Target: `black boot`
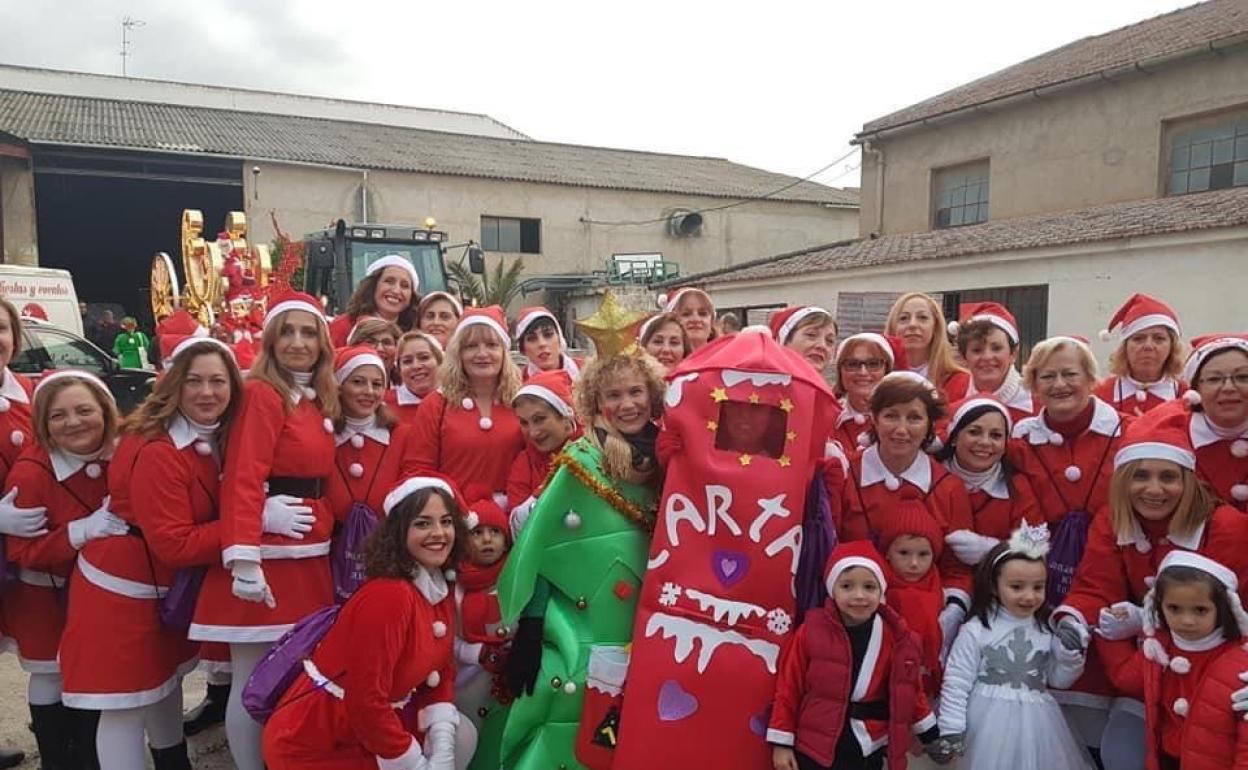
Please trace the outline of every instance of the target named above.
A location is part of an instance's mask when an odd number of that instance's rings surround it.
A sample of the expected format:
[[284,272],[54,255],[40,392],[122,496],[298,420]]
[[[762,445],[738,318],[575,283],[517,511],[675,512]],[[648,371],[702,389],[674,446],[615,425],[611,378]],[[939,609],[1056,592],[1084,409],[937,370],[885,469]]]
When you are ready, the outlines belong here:
[[73,765],[74,770],[100,770],[96,740],[100,715],[99,710],[89,710],[66,708],[71,723],[73,728],[71,732]]
[[153,760],[155,770],[193,770],[189,758],[187,744],[184,739],[180,744],[164,749],[157,749],[153,747],[149,747]]
[[188,737],[196,735],[204,730],[224,722],[227,703],[231,688],[229,683],[220,685],[214,684],[208,684],[205,698],[202,702],[184,714],[183,720],[184,734]]
[[0,748],[0,769],[18,767],[25,759],[25,755],[22,751],[4,748]]
[[32,726],[39,752],[41,770],[74,770],[70,748],[70,733],[72,726],[68,710],[61,703],[47,705],[29,705]]

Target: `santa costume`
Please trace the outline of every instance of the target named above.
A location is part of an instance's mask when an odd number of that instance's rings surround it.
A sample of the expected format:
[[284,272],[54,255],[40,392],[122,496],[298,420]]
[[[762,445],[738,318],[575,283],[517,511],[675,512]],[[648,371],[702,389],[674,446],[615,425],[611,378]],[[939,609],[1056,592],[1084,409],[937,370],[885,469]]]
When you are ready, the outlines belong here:
[[[1153,413],[1148,419],[1169,419],[1172,413],[1179,413],[1186,419],[1190,439],[1196,455],[1196,472],[1221,498],[1241,511],[1248,512],[1248,425],[1227,428],[1216,424],[1205,414],[1199,395],[1194,388],[1185,395],[1184,401],[1167,405],[1163,414]],[[1194,382],[1205,362],[1216,353],[1228,350],[1237,350],[1248,353],[1248,335],[1211,334],[1192,339],[1192,351],[1185,365],[1183,376],[1185,381]]]
[[[1030,417],[1038,411],[1038,406],[1026,388],[1018,371],[1012,365],[1007,368],[1005,381],[991,393],[983,393],[975,385],[973,375],[969,377],[966,390],[962,393],[952,393],[952,401],[960,401],[980,395],[989,395],[1008,407],[1012,421],[1017,421]],[[1020,340],[1020,335],[1016,319],[1006,306],[993,302],[981,302],[962,305],[959,321],[950,324],[950,332],[957,336],[959,327],[972,322],[986,321],[1004,332],[1012,343],[1013,348],[1017,350]]]
[[[1167,374],[1155,382],[1143,383],[1129,376],[1110,375],[1101,381],[1094,391],[1095,395],[1124,414],[1139,416],[1181,396],[1187,389],[1187,383]],[[1155,327],[1162,327],[1172,332],[1171,337],[1176,344],[1181,334],[1177,313],[1167,304],[1146,294],[1136,293],[1127,299],[1112,316],[1107,328],[1100,333],[1101,340],[1108,341],[1115,338],[1113,331],[1117,329],[1116,335],[1125,364],[1125,345],[1132,336],[1143,330]]]
[[[401,423],[411,425],[415,423],[419,409],[426,396],[419,395],[411,391],[399,376],[397,382],[387,390],[384,396],[384,402],[399,419]],[[444,352],[440,343],[431,335],[423,332],[412,332],[419,335],[439,356]]]
[[[516,319],[513,337],[522,353],[524,349],[524,335],[533,324],[540,319],[547,319],[553,324],[559,339],[559,360],[556,369],[564,371],[573,380],[578,379],[583,363],[566,353],[568,345],[561,326],[556,316],[547,308],[540,306],[532,306],[521,310]],[[526,365],[524,372],[525,381],[545,370],[530,360]]]
[[[498,401],[497,388],[489,417],[483,417],[473,397],[465,396],[454,404],[440,391],[427,396],[421,406],[414,427],[412,463],[417,467],[447,476],[461,487],[471,484],[486,484],[496,492],[503,493],[513,460],[523,449],[524,443],[517,419],[510,406]],[[501,307],[491,306],[484,308],[469,308],[460,319],[447,346],[449,351],[457,338],[473,327],[482,326],[494,332],[502,342],[505,355],[511,344]]]
[[[507,482],[507,503],[513,535],[519,532],[551,470],[552,461],[559,452],[542,452],[526,440],[524,449],[513,461]],[[558,416],[571,420],[576,424],[573,408],[572,383],[571,378],[565,370],[555,370],[534,375],[518,390],[513,403],[522,396],[537,398],[547,403]],[[568,443],[580,436],[579,424],[568,437]]]
[[27,443],[33,441],[31,418],[33,387],[31,380],[23,375],[11,371],[7,366],[0,370],[0,479],[5,478]]
[[885,756],[890,770],[905,770],[912,735],[927,743],[937,738],[936,719],[924,695],[919,673],[922,657],[921,642],[883,598],[871,620],[847,627],[831,596],[835,583],[846,569],[865,568],[873,573],[883,593],[887,588],[886,569],[872,545],[866,542],[840,543],[827,561],[824,580],[830,595],[821,609],[809,611],[780,660],[774,700],[765,734],[769,744],[792,747],[809,762],[802,766],[879,768]]
[[[394,254],[388,254],[370,263],[366,269],[364,281],[387,268],[394,267],[405,271],[410,279],[412,302],[416,302],[420,284],[419,274],[410,260],[402,256]],[[348,343],[351,331],[359,320],[360,316],[352,316],[344,312],[336,316],[330,321],[328,326],[331,342],[335,348],[345,347]],[[397,319],[385,319],[393,320],[397,323]]]
[[209,337],[209,330],[205,327],[188,311],[184,309],[179,309],[156,324],[156,338],[158,351],[162,362],[162,368],[168,365],[168,361],[177,345],[189,337]]
[[[884,558],[887,583],[886,604],[900,615],[909,629],[919,638],[922,655],[923,690],[930,699],[939,696],[941,677],[941,657],[943,638],[939,617],[945,605],[942,584],[937,566],[943,551],[943,533],[924,505],[919,500],[904,500],[898,506],[894,514],[886,520],[880,533],[879,552]],[[933,562],[924,575],[913,581],[903,578],[888,560],[888,550],[899,537],[924,538],[930,546]]]

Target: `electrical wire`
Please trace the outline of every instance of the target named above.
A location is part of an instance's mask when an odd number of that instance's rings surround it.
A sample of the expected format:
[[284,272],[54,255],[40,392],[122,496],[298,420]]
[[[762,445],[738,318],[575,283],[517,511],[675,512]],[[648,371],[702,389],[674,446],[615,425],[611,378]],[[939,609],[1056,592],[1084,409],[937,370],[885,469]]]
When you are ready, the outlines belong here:
[[[839,164],[858,152],[859,148],[855,146],[847,153],[809,174],[759,196],[744,198],[720,205],[693,210],[684,214],[700,214],[727,209],[757,201],[769,199],[778,194],[805,182],[809,181]],[[645,220],[604,221],[582,217],[580,221],[584,224],[606,226],[635,226],[655,224],[667,222],[670,217],[663,217]],[[838,179],[856,168],[848,169],[833,180]]]

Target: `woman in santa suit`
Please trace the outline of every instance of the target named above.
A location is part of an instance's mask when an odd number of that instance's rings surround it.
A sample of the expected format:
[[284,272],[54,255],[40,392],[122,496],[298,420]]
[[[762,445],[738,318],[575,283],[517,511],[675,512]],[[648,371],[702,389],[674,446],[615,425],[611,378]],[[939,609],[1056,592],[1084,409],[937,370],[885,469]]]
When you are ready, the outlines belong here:
[[940,305],[929,295],[919,292],[909,292],[898,298],[887,316],[885,334],[898,337],[903,343],[909,368],[936,384],[943,391],[946,404],[963,399],[969,385],[970,378],[966,370],[957,363],[947,336],[945,317]]
[[449,343],[450,336],[463,314],[464,309],[459,299],[445,291],[434,291],[424,296],[418,306],[418,329],[434,337],[444,350]]
[[[475,748],[476,736],[470,722],[454,707],[454,602],[442,571],[461,555],[468,537],[463,522],[464,509],[447,479],[421,476],[407,478],[387,495],[383,507],[386,517],[368,545],[365,570],[369,578],[342,608],[332,626],[275,709],[264,729],[264,758],[270,770],[447,770],[466,767]],[[415,738],[401,715],[415,712]]]
[[221,490],[221,562],[207,572],[188,636],[193,640],[230,643],[233,682],[225,720],[232,757],[240,770],[261,770],[260,727],[242,707],[241,692],[254,667],[273,644],[301,618],[333,602],[328,554],[334,519],[324,492],[334,463],[333,421],[341,414],[328,331],[318,302],[309,295],[293,292],[277,298],[265,318],[261,350],[245,384],[240,409],[232,425]]
[[566,353],[567,343],[557,319],[546,307],[536,306],[521,310],[515,322],[514,336],[520,351],[528,361],[523,375],[526,380],[541,372],[562,369],[575,381],[579,377],[581,363]]
[[385,393],[385,404],[395,412],[401,423],[414,424],[421,402],[438,388],[439,369],[444,359],[443,348],[436,338],[424,331],[409,331],[399,339],[396,355],[396,365],[399,382]]
[[[857,452],[870,443],[870,403],[872,393],[881,379],[896,368],[905,369],[904,351],[899,340],[874,333],[867,332],[852,335],[841,342],[836,353],[836,379],[833,392],[840,398],[841,411],[836,420],[835,437],[847,453]],[[899,359],[902,365],[895,365]]]
[[504,510],[509,511],[510,529],[513,536],[518,534],[536,501],[537,496],[550,473],[553,460],[567,443],[580,437],[580,429],[575,416],[572,397],[573,383],[565,370],[554,370],[536,375],[521,387],[512,402],[525,439],[524,450],[514,459],[507,481],[507,504]]
[[330,324],[330,339],[335,347],[346,346],[352,329],[362,317],[374,316],[396,324],[404,332],[416,327],[417,319],[416,299],[419,286],[419,277],[414,265],[406,258],[396,254],[381,257],[368,265],[363,279],[348,300],[345,312],[335,317]]
[[1248,511],[1248,335],[1210,334],[1192,340],[1193,350],[1184,368],[1183,378],[1191,383],[1191,390],[1184,394],[1184,403],[1165,407],[1165,411],[1177,411],[1187,416],[1189,436],[1196,454],[1196,473],[1225,501],[1242,511]]
[[834,318],[828,311],[816,306],[791,306],[773,315],[769,322],[773,337],[778,343],[795,351],[822,374],[837,348],[837,328]]
[[460,487],[483,483],[496,493],[505,495],[506,482],[513,460],[523,449],[523,440],[518,421],[510,405],[520,385],[520,372],[508,354],[510,342],[502,309],[498,306],[467,309],[453,331],[439,375],[441,389],[425,398],[414,425],[411,460],[415,467],[446,475]]
[[[1248,584],[1248,518],[1232,507],[1220,502],[1195,473],[1196,458],[1189,441],[1185,417],[1177,412],[1156,423],[1138,422],[1130,427],[1121,448],[1116,453],[1107,506],[1096,514],[1090,529],[1085,553],[1065,602],[1054,610],[1052,622],[1059,633],[1084,640],[1091,638],[1098,657],[1111,671],[1134,652],[1133,642],[1142,629],[1142,603],[1163,558],[1173,550],[1191,550],[1229,566],[1241,578],[1241,594]],[[1144,722],[1140,703],[1114,702],[1100,749],[1107,768],[1141,767],[1144,763]]]
[[1178,377],[1183,365],[1183,346],[1179,338],[1180,330],[1177,313],[1165,303],[1148,295],[1137,293],[1128,298],[1110,319],[1109,328],[1100,332],[1101,340],[1113,340],[1113,331],[1117,329],[1118,346],[1110,355],[1108,366],[1110,373],[1096,388],[1095,395],[1124,414],[1139,416],[1180,396],[1188,387]]
[[[145,766],[144,735],[146,729],[156,770],[190,768],[182,727],[182,676],[195,666],[198,645],[186,639],[186,628],[162,624],[163,596],[174,583],[176,569],[205,567],[219,560],[220,540],[217,508],[221,443],[242,393],[241,378],[228,345],[210,338],[188,338],[172,351],[171,363],[150,396],[124,424],[123,436],[109,468],[110,508],[131,527],[129,536],[93,540],[82,549],[70,586],[68,618],[60,649],[66,706],[102,711],[96,743],[104,770],[138,770]],[[144,478],[160,478],[158,484],[147,483]]]
[[32,727],[46,767],[98,767],[95,750],[95,730],[99,712],[67,708],[62,701],[62,681],[58,653],[65,622],[65,594],[80,551],[93,540],[127,534],[128,526],[108,509],[107,468],[113,453],[118,411],[105,384],[93,375],[75,370],[62,370],[44,376],[34,391],[32,420],[36,441],[27,445],[10,470],[6,481],[9,491],[18,490],[14,503],[21,508],[44,507],[48,518],[45,533],[26,538],[7,538],[8,559],[19,568],[19,581],[7,588],[4,599],[4,623],[23,669],[30,673],[28,690]]
[[[970,381],[966,392],[956,397],[961,400],[983,394],[990,395],[1009,409],[1012,420],[1017,421],[1033,415],[1037,411],[1034,399],[1024,386],[1016,367],[1020,337],[1016,320],[1008,309],[997,303],[985,302],[964,306],[960,322],[950,323],[950,332],[955,335],[959,352],[970,370]],[[1007,539],[1012,529],[1005,532]]]
[[[851,460],[841,503],[842,518],[837,528],[842,541],[877,539],[885,521],[895,512],[901,500],[921,500],[945,536],[952,532],[973,529],[972,510],[967,491],[961,480],[924,451],[935,440],[934,425],[944,414],[940,391],[931,382],[912,372],[894,372],[884,377],[875,388],[870,404],[874,442]],[[947,638],[954,635],[970,604],[971,571],[955,557],[951,549],[945,549],[938,567],[945,587],[946,605],[940,619]]]

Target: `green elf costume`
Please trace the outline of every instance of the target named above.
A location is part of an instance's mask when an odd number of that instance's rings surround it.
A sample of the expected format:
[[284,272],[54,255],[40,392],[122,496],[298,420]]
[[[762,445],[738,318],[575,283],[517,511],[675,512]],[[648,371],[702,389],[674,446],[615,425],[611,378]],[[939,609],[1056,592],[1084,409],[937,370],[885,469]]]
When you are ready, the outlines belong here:
[[113,345],[113,351],[122,367],[139,369],[149,367],[151,344],[149,338],[141,331],[137,330],[137,321],[132,317],[125,317],[122,321],[122,330],[115,339]]

